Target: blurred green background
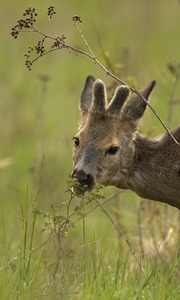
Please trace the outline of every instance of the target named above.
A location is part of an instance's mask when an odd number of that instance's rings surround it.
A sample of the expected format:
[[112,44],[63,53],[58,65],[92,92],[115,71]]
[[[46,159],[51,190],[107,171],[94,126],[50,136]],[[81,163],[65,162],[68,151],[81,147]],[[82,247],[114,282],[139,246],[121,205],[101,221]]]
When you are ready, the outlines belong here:
[[[58,35],[64,34],[67,38],[67,43],[85,50],[81,37],[73,25],[72,16],[77,15],[81,16],[82,20],[81,28],[89,44],[99,60],[107,66],[107,61],[104,57],[104,53],[108,54],[112,63],[120,65],[119,76],[128,83],[135,82],[140,88],[147,84],[153,79],[157,80],[157,85],[150,103],[157,111],[166,124],[168,123],[169,105],[174,83],[174,75],[168,69],[168,65],[177,66],[180,61],[180,2],[176,0],[153,0],[149,1],[139,0],[86,1],[82,0],[64,1],[34,1],[18,1],[2,0],[0,14],[1,36],[0,59],[0,184],[0,211],[5,233],[1,233],[1,244],[3,249],[3,236],[7,237],[7,246],[12,256],[15,252],[20,239],[22,227],[20,209],[22,204],[31,206],[31,198],[37,186],[38,174],[43,157],[44,161],[42,189],[39,207],[44,211],[49,210],[51,205],[56,205],[67,198],[65,191],[67,187],[66,181],[71,171],[72,164],[71,160],[72,138],[76,132],[79,115],[78,105],[80,96],[86,76],[90,74],[102,79],[109,86],[113,80],[91,62],[61,50],[48,55],[34,63],[31,73],[25,66],[24,57],[29,45],[34,45],[39,37],[32,33],[22,33],[16,41],[10,36],[11,29],[28,6],[35,7],[38,13],[36,26],[44,31],[52,34],[47,17],[47,7],[54,4],[56,12],[53,22],[54,27]],[[125,192],[123,196],[121,211],[123,212],[123,222],[128,225],[126,230],[133,231],[133,222],[136,218],[137,197],[130,192]],[[165,131],[148,108],[146,115],[141,124],[141,132],[153,137]],[[108,223],[99,232],[109,227],[109,223],[101,213],[96,213],[91,220],[92,230],[101,226],[103,221]],[[179,124],[180,109],[178,105],[173,108],[172,122],[168,127],[173,128]],[[174,98],[178,103],[180,95],[180,88],[178,87],[175,92]],[[112,193],[113,189],[108,188],[105,194]],[[176,210],[171,208],[171,213],[176,216]],[[42,224],[38,230],[42,230]],[[113,204],[109,204],[111,209]]]
[[[152,98],[151,103],[166,123],[168,118],[168,104],[173,84],[173,77],[167,69],[167,64],[179,64],[180,42],[180,5],[178,1],[159,0],[147,1],[140,0],[134,1],[60,1],[11,1],[7,0],[1,2],[0,18],[1,26],[0,71],[0,139],[1,143],[0,152],[0,159],[9,158],[11,165],[0,169],[0,208],[1,214],[5,219],[8,227],[12,227],[11,236],[15,236],[19,220],[18,214],[21,202],[27,201],[27,189],[31,195],[34,183],[34,170],[38,161],[45,155],[45,182],[43,188],[43,207],[49,207],[50,203],[58,202],[63,198],[66,187],[66,180],[71,171],[71,158],[72,138],[76,132],[77,124],[79,117],[78,105],[80,96],[86,76],[91,74],[104,80],[107,85],[112,81],[98,67],[87,61],[74,55],[70,55],[64,51],[57,51],[37,61],[33,66],[33,70],[29,72],[24,64],[24,56],[29,46],[39,39],[34,33],[23,33],[15,41],[10,34],[11,28],[22,15],[27,6],[36,7],[38,14],[37,27],[51,33],[46,15],[48,6],[54,5],[57,13],[53,21],[54,26],[59,35],[64,34],[67,38],[67,43],[85,49],[82,40],[72,22],[72,15],[80,15],[83,21],[82,28],[89,44],[99,59],[104,63],[102,52],[107,51],[112,62],[124,65],[121,78],[125,80],[129,77],[135,78],[139,86],[143,86],[153,79],[157,79],[157,86]],[[148,110],[141,127],[142,132],[148,133],[152,136],[164,131],[156,118]],[[172,128],[179,124],[179,106],[174,109]],[[47,76],[48,80],[44,87],[41,76]],[[180,97],[177,89],[175,97]]]

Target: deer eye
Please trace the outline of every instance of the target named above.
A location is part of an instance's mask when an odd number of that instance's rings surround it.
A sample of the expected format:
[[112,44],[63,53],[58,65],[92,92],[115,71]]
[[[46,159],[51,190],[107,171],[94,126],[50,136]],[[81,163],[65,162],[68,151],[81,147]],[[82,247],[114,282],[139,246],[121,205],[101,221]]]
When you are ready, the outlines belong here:
[[111,147],[106,150],[106,154],[113,155],[115,155],[119,149],[119,147],[115,146],[113,146]]
[[74,146],[77,147],[78,147],[80,143],[79,138],[75,137],[73,138],[74,142]]

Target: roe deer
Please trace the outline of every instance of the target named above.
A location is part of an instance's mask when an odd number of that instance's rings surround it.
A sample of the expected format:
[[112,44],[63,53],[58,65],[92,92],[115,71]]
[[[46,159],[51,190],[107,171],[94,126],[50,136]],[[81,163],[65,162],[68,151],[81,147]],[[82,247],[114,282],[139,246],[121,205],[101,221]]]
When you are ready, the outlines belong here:
[[[106,102],[106,92],[104,83],[100,80],[95,80],[92,76],[88,76],[81,96],[80,107],[82,115],[82,121],[78,133],[74,138],[73,163],[74,169],[72,173],[72,178],[77,178],[80,184],[86,186],[90,191],[96,182],[106,186],[112,185],[122,189],[130,189],[142,197],[152,200],[163,202],[180,209],[180,146],[176,144],[168,133],[163,134],[159,137],[154,139],[149,139],[139,134],[137,128],[139,121],[143,115],[147,105],[145,101],[139,96],[135,94],[128,100],[130,89],[126,86],[121,86],[116,89],[114,96],[108,105]],[[147,100],[155,84],[155,80],[140,93]],[[180,125],[172,133],[176,140],[180,143]]]

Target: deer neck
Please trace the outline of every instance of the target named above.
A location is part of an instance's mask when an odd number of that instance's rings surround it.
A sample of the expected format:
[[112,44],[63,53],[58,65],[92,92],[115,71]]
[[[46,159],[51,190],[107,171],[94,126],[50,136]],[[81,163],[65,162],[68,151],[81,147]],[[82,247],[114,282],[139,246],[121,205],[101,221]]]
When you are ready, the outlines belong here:
[[[123,164],[125,163],[125,165],[121,167],[119,171],[113,179],[113,185],[117,186],[118,188],[129,189],[135,190],[137,188],[145,185],[145,183],[151,175],[152,171],[150,167],[151,165],[151,158],[153,155],[156,142],[152,140],[150,140],[138,134],[130,147],[130,149],[126,157],[126,159],[124,159]],[[148,167],[148,173],[147,170],[147,165]]]
[[134,155],[133,157],[131,171],[129,172],[129,176],[127,180],[127,184],[130,188],[142,190],[147,189],[147,186],[150,186],[150,182],[152,182],[152,178],[156,173],[157,168],[158,170],[158,159],[154,159],[158,157],[157,153],[158,147],[159,149],[158,140],[151,140],[141,135],[137,135],[136,139],[134,141]]
[[[178,160],[179,154],[179,149],[177,145],[172,145],[171,141],[167,134],[165,134],[158,138],[151,140],[140,135],[137,136],[134,142],[134,155],[131,169],[124,184],[123,188],[131,190],[135,192],[140,196],[144,198],[153,200],[158,201],[165,202],[180,209],[180,177],[179,173],[180,161]],[[171,150],[176,159],[172,159]]]

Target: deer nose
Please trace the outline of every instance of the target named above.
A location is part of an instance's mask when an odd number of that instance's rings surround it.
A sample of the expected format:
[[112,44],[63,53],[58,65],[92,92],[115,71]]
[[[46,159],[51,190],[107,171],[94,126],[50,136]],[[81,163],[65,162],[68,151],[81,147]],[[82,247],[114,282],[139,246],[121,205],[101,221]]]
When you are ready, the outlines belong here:
[[75,169],[72,174],[72,178],[74,178],[78,179],[78,180],[81,185],[85,185],[89,188],[93,185],[94,181],[94,180],[93,176],[89,173],[88,174],[83,170],[77,170]]

